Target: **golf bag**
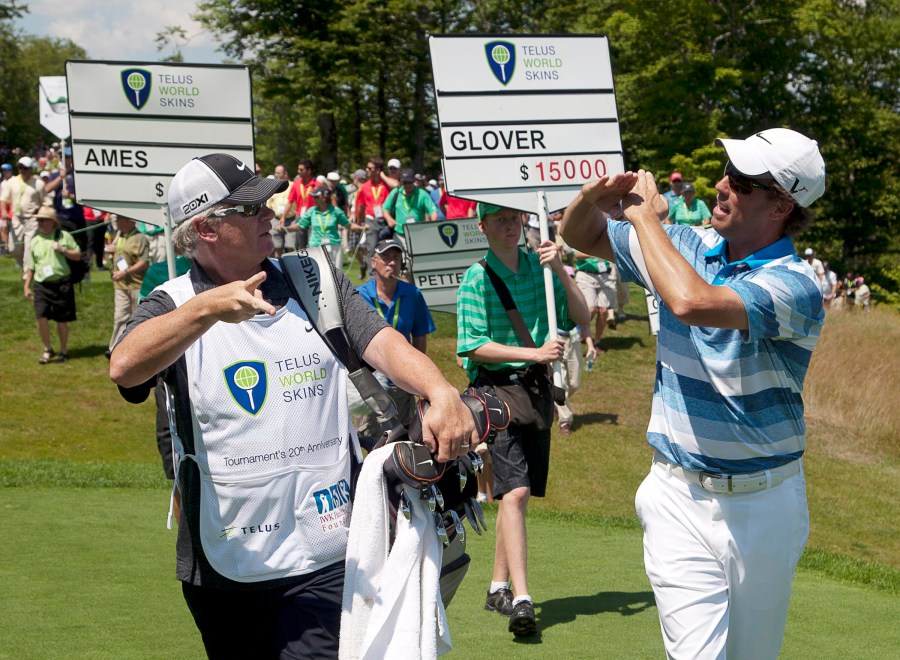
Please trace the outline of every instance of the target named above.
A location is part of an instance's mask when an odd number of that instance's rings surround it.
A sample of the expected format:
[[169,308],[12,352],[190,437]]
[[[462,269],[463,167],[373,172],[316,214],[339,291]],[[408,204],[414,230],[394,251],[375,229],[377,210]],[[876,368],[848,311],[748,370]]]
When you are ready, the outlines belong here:
[[[473,450],[457,460],[446,463],[437,462],[422,441],[422,421],[429,405],[426,401],[418,401],[415,415],[408,428],[399,422],[396,405],[353,348],[346,333],[341,295],[336,282],[336,271],[326,251],[318,247],[308,247],[299,251],[283,255],[279,261],[294,296],[305,310],[317,332],[348,371],[350,379],[367,405],[376,415],[383,432],[380,438],[360,437],[360,444],[369,451],[391,443],[394,449],[384,468],[386,479],[393,487],[389,489],[391,538],[393,542],[397,515],[410,516],[410,510],[402,484],[415,488],[434,516],[438,535],[444,544],[440,581],[441,596],[445,606],[449,604],[466,573],[471,559],[466,552],[464,520],[480,535],[486,528],[482,511],[476,499],[477,486],[474,474],[483,469],[483,462]],[[496,434],[504,432],[509,423],[509,410],[506,404],[488,393],[470,389],[461,395],[462,400],[472,413],[480,441],[493,442]],[[356,468],[351,488],[351,498],[355,490]]]

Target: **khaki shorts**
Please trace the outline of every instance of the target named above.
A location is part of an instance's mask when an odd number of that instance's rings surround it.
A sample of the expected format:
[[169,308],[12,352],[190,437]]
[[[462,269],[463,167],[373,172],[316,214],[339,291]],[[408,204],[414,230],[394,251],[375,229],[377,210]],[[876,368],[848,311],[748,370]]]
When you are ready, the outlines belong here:
[[599,274],[576,271],[575,282],[584,297],[589,309],[603,308],[604,309],[615,308],[617,303],[616,286],[616,281],[611,272]]

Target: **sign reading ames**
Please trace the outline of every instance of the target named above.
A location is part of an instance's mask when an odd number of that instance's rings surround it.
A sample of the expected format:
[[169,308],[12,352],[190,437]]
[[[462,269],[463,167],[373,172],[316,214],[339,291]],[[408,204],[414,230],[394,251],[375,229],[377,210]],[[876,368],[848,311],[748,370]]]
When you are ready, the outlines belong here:
[[78,201],[84,205],[159,225],[164,222],[169,182],[176,172],[193,157],[215,152],[226,152],[253,167],[254,153],[250,74],[246,66],[165,64],[153,63],[78,61],[66,62],[71,137]]
[[[421,223],[409,223],[405,225],[405,235],[409,245],[410,252],[414,257],[414,283],[422,292],[430,310],[456,313],[457,290],[467,269],[484,256],[488,249],[487,238],[479,231],[477,218],[470,219]],[[525,244],[523,233],[519,245]]]
[[545,191],[549,210],[564,209],[587,181],[625,171],[607,38],[600,36],[536,36],[436,35],[429,38],[443,152],[443,164],[447,191],[457,196],[537,213],[537,191]]

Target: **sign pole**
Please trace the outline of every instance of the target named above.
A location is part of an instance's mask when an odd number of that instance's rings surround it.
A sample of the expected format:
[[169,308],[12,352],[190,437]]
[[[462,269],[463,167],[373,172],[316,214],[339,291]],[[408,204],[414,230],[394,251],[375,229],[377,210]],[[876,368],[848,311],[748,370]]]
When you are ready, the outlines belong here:
[[[549,327],[548,339],[558,339],[558,321],[557,317],[553,281],[553,273],[549,264],[543,264],[543,271],[548,323]],[[545,191],[537,191],[537,207],[541,242],[549,241],[549,226]],[[560,361],[554,361],[553,366],[553,378],[555,386],[562,387],[561,366]]]
[[168,275],[170,280],[176,279],[176,258],[172,236],[173,229],[167,203],[160,206],[163,214],[163,222],[166,253]]

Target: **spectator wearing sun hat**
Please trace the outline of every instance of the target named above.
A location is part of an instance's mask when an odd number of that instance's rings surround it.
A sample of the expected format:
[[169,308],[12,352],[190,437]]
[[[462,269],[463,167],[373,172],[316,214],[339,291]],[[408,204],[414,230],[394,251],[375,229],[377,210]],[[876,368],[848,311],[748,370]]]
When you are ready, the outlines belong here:
[[29,242],[29,268],[25,271],[24,292],[25,298],[33,301],[39,334],[43,343],[43,352],[38,363],[45,364],[51,362],[56,355],[51,342],[49,321],[56,321],[60,347],[59,362],[68,360],[67,348],[69,333],[68,323],[76,321],[76,308],[74,290],[70,277],[71,271],[67,259],[80,259],[81,253],[72,235],[59,229],[59,221],[53,206],[46,205],[38,208],[33,218],[37,226],[35,235]]
[[17,266],[23,267],[27,270],[30,266],[29,247],[31,239],[37,231],[36,213],[45,200],[45,182],[35,174],[35,160],[28,156],[22,156],[17,163],[19,174],[9,180],[3,190],[2,211],[11,210],[10,251],[15,255]]

